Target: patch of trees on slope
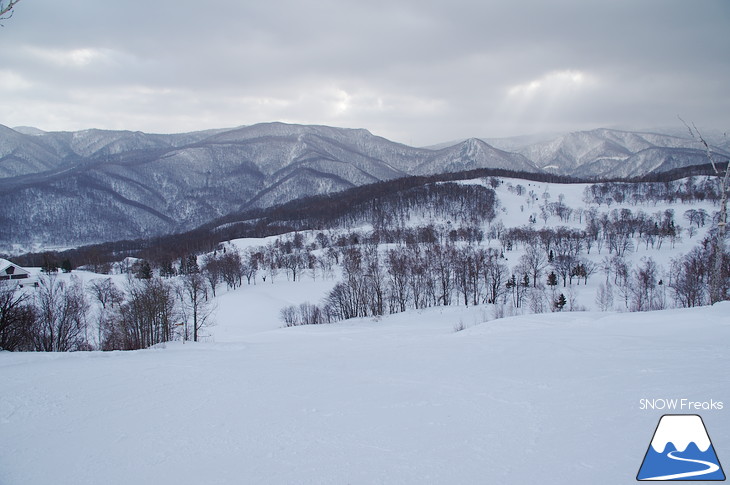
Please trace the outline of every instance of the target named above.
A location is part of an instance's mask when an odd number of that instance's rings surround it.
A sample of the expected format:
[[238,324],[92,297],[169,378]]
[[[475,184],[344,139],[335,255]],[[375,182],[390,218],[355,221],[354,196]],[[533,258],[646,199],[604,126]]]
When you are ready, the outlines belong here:
[[[331,228],[352,220],[361,220],[366,216],[383,209],[389,201],[411,198],[412,203],[421,203],[420,194],[425,198],[434,197],[434,188],[424,192],[421,188],[435,184],[461,181],[484,177],[507,177],[537,182],[558,183],[592,183],[600,181],[592,179],[581,179],[546,173],[519,172],[502,169],[480,169],[467,171],[428,176],[412,176],[356,187],[337,193],[303,198],[270,208],[248,210],[221,218],[188,232],[146,239],[126,240],[86,246],[65,251],[32,253],[13,258],[17,263],[26,266],[40,267],[70,261],[76,267],[89,265],[98,270],[109,263],[129,256],[142,258],[154,262],[161,262],[178,259],[189,254],[198,254],[212,251],[220,242],[245,237],[264,237],[298,230]],[[633,179],[600,180],[603,184],[624,183],[664,184],[686,177],[713,174],[712,166],[708,164],[688,167]],[[471,196],[468,186],[449,184],[439,192],[445,197],[466,199]],[[454,194],[459,191],[463,192],[458,196]],[[478,203],[485,202],[479,198]]]

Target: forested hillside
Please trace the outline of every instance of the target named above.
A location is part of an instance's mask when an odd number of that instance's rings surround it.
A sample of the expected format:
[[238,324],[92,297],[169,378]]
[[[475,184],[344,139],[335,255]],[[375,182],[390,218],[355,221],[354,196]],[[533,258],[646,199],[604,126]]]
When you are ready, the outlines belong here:
[[[476,138],[433,149],[406,146],[375,135],[366,130],[268,123],[232,129],[169,135],[124,131],[87,130],[78,132],[46,132],[0,128],[0,227],[0,252],[18,254],[32,250],[67,248],[96,243],[178,234],[249,209],[264,209],[309,196],[334,194],[352,188],[412,176],[433,176],[479,169],[508,170],[525,174],[551,174],[600,180],[665,175],[678,170],[690,170],[707,163],[706,149],[693,138],[609,130],[570,133],[551,140],[524,144],[503,142],[503,150]],[[730,156],[725,148],[711,146],[710,150],[722,163]]]
[[[98,321],[90,341],[78,330],[79,342],[51,347],[31,341],[15,345],[42,350],[97,347],[127,349],[144,347],[182,336],[176,328],[180,308],[217,298],[220,292],[243,291],[258,283],[330,281],[329,289],[320,298],[272,309],[285,325],[319,324],[445,306],[482,306],[493,316],[588,309],[638,311],[709,305],[715,219],[720,196],[715,177],[697,176],[666,182],[555,183],[555,176],[538,175],[529,180],[494,175],[460,180],[407,179],[356,189],[333,198],[318,198],[260,213],[243,221],[221,221],[181,239],[130,242],[128,247],[93,247],[65,253],[31,255],[15,260],[52,274],[59,266],[130,277],[124,288],[106,288],[121,305]],[[66,291],[82,315],[86,312],[80,280],[56,289],[46,277],[41,288],[57,296]],[[722,262],[722,294],[727,296],[730,259]],[[185,335],[196,339],[205,319],[200,324],[185,322]],[[44,314],[42,305],[29,314]]]

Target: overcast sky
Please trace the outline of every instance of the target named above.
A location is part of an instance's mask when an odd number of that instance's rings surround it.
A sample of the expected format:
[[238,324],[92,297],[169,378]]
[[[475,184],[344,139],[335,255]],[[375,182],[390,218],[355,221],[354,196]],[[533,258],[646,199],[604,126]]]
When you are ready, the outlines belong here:
[[0,31],[0,124],[33,126],[46,130],[74,130],[94,127],[166,133],[235,126],[272,121],[365,128],[378,135],[412,145],[427,145],[471,136],[492,137],[604,127],[680,126],[677,114],[703,128],[730,129],[730,0],[529,0],[525,1],[341,0],[154,0],[130,2],[91,0],[22,0]]

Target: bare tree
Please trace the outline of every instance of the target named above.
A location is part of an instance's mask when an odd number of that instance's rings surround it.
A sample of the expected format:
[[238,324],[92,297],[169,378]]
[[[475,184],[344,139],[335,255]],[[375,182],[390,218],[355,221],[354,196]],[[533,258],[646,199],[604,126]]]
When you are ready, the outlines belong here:
[[442,246],[438,243],[429,248],[427,252],[430,258],[430,263],[433,267],[438,282],[438,286],[441,293],[438,298],[442,306],[447,306],[451,304],[452,288],[454,284],[453,277],[453,270],[454,256],[455,252],[453,246]]
[[101,349],[104,339],[104,334],[110,330],[109,328],[112,324],[112,316],[111,311],[115,306],[119,306],[124,300],[124,294],[114,283],[110,277],[103,279],[95,279],[88,284],[87,290],[92,296],[101,306],[98,312],[97,332],[98,344]]
[[698,211],[695,209],[690,209],[684,212],[684,218],[689,222],[690,226],[690,228],[693,223],[697,223],[698,228],[699,228]]
[[525,253],[521,256],[520,261],[521,265],[525,267],[531,274],[533,281],[533,288],[537,287],[537,281],[540,277],[544,269],[545,269],[549,266],[548,258],[548,254],[540,248],[533,244],[526,247]]
[[498,252],[489,249],[482,273],[485,284],[488,297],[487,298],[488,303],[497,304],[499,298],[506,293],[505,283],[509,277],[507,266],[499,261]]
[[701,143],[706,151],[706,155],[711,164],[717,178],[721,197],[719,218],[717,224],[717,233],[713,244],[715,245],[714,258],[710,275],[710,300],[712,304],[725,299],[724,288],[723,262],[725,257],[725,240],[727,217],[727,207],[728,191],[730,184],[730,161],[727,161],[724,171],[720,166],[720,162],[717,158],[717,154],[712,151],[708,143],[694,123],[691,126],[681,118],[680,119],[689,131],[691,137]]
[[243,262],[243,269],[244,275],[247,279],[247,283],[250,285],[253,278],[254,285],[256,282],[256,275],[263,263],[264,259],[264,254],[260,252],[249,250],[245,256]]
[[27,339],[34,320],[34,313],[30,301],[30,294],[22,291],[14,282],[6,281],[0,281],[0,350],[23,350],[26,345]]
[[216,297],[216,288],[222,279],[221,261],[215,255],[206,255],[203,259],[203,273],[211,288],[213,297]]
[[103,279],[97,279],[90,282],[88,286],[88,290],[100,305],[101,304],[103,309],[107,309],[121,303],[124,297],[123,293],[114,283],[111,278],[107,278]]
[[208,300],[207,295],[207,286],[205,278],[199,273],[191,273],[182,277],[182,281],[178,289],[178,295],[181,302],[181,307],[184,326],[184,339],[188,340],[192,332],[192,340],[197,342],[199,337],[199,331],[203,328],[212,324],[211,317],[213,310],[212,300]]
[[220,269],[222,278],[230,289],[234,289],[241,285],[243,274],[243,262],[240,254],[236,248],[232,248],[219,258]]
[[282,263],[288,278],[291,273],[292,281],[297,281],[297,278],[301,279],[301,272],[306,266],[305,255],[301,249],[295,249],[290,253],[282,256]]
[[103,345],[104,350],[131,350],[145,348],[162,342],[171,341],[174,337],[174,328],[177,322],[177,316],[173,285],[159,277],[155,277],[147,280],[139,280],[129,279],[126,292],[127,298],[125,302],[121,307],[112,329]]
[[343,283],[337,283],[326,298],[326,304],[335,320],[342,320],[352,318],[359,316],[358,307],[357,294],[350,285]]
[[397,249],[389,249],[385,263],[389,281],[390,295],[395,311],[404,312],[409,298],[409,259],[405,251],[401,248]]
[[286,327],[290,327],[300,325],[299,314],[296,307],[292,305],[284,307],[280,310],[280,318],[284,323]]
[[613,306],[613,288],[611,284],[607,281],[606,283],[600,283],[596,294],[595,301],[601,311],[609,311]]
[[11,18],[14,12],[13,9],[16,4],[20,2],[20,0],[11,0],[7,1],[3,0],[0,3],[0,20],[5,20]]
[[[569,276],[571,276],[571,271],[575,265],[576,260],[575,256],[562,254],[556,257],[553,261],[552,265],[556,273],[562,278],[563,282],[563,286],[566,287],[567,281]],[[571,280],[572,283],[572,277]]]
[[659,270],[657,265],[652,258],[641,258],[644,264],[636,268],[632,273],[632,280],[630,283],[630,288],[632,299],[632,311],[640,311],[657,310],[662,308],[660,296],[658,292]]
[[41,277],[35,299],[37,317],[32,336],[34,349],[38,351],[49,351],[60,352],[77,350],[86,346],[86,319],[89,308],[81,282],[78,278],[72,277],[69,284],[58,280],[56,275],[50,275]]
[[674,292],[676,301],[683,307],[692,307],[706,304],[706,298],[708,286],[706,283],[707,279],[707,259],[705,254],[696,246],[694,249],[682,257],[672,261],[671,268],[671,278],[669,286]]
[[369,299],[370,303],[370,311],[372,315],[383,315],[385,311],[386,291],[386,287],[385,276],[380,263],[378,245],[371,245],[366,247],[364,254],[364,268],[367,272],[364,276],[366,277],[369,284],[371,296]]

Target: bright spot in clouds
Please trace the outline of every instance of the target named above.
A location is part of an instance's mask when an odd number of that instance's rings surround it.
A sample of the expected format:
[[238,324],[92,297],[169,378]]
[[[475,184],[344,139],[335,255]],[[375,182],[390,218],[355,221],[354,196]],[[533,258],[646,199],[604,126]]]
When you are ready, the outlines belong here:
[[337,100],[335,106],[335,114],[340,115],[338,114],[343,114],[349,109],[351,100],[352,97],[345,90],[337,89],[336,96]]
[[29,47],[28,50],[32,56],[42,61],[64,67],[84,67],[96,61],[110,58],[111,54],[108,50],[91,48],[63,49]]
[[560,71],[551,71],[539,78],[522,84],[515,85],[509,88],[508,92],[509,96],[514,97],[520,96],[529,97],[540,94],[551,95],[572,91],[587,85],[593,84],[592,78],[581,71],[566,70]]

